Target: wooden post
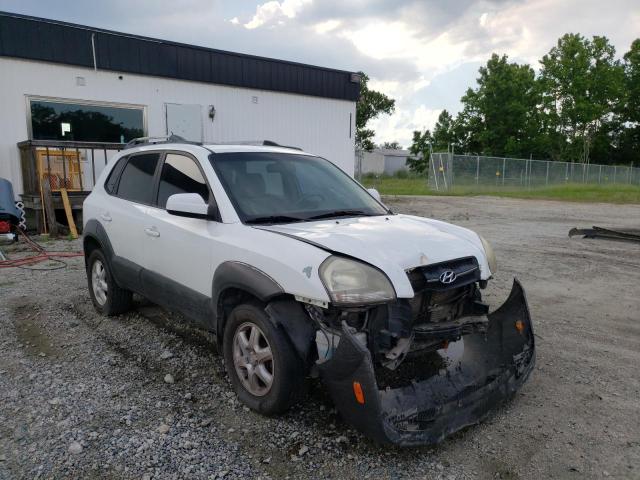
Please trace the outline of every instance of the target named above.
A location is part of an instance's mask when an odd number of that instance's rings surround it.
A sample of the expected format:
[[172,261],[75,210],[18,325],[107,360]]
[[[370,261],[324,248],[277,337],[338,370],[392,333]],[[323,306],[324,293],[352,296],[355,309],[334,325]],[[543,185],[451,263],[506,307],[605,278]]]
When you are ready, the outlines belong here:
[[53,236],[58,235],[58,227],[55,216],[55,213],[49,180],[49,178],[45,178],[41,180],[41,184],[43,201],[43,208],[46,213],[46,217],[49,229],[49,234]]
[[78,239],[78,234],[77,229],[74,221],[70,204],[66,188],[61,188],[60,190],[62,198],[64,208],[70,232],[73,239]]

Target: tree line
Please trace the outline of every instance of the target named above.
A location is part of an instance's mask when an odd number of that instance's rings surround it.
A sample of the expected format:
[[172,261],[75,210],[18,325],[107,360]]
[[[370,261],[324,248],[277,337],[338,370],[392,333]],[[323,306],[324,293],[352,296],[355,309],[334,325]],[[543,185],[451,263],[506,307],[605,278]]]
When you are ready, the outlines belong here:
[[462,110],[455,118],[447,110],[442,111],[433,130],[415,131],[410,149],[411,156],[407,163],[413,171],[420,172],[425,170],[430,151],[447,151],[452,149],[457,153],[506,157],[548,159],[560,161],[625,165],[633,163],[640,166],[640,39],[636,39],[621,60],[616,58],[615,48],[605,36],[595,36],[590,39],[578,34],[565,34],[540,61],[540,69],[537,74],[530,65],[510,62],[506,55],[493,54],[486,64],[480,68],[476,89],[469,88],[461,98]]

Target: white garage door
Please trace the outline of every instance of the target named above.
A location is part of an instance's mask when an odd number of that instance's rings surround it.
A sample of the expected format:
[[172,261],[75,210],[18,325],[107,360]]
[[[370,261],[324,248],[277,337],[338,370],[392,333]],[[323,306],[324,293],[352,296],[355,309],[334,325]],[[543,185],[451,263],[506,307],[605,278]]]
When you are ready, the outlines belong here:
[[203,142],[202,108],[201,105],[178,104],[166,103],[166,121],[167,135],[178,135],[190,141]]

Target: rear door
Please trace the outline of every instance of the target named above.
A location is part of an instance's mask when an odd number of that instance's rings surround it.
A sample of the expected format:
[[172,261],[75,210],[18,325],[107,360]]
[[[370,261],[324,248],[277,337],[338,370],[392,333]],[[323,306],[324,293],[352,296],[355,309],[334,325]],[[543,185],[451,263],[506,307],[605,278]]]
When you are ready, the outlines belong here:
[[110,194],[112,197],[99,214],[101,222],[104,226],[114,251],[115,257],[112,264],[118,280],[126,286],[144,294],[141,284],[141,270],[146,267],[148,257],[144,247],[149,237],[149,232],[144,229],[147,224],[148,210],[154,199],[155,186],[157,181],[156,171],[160,163],[161,154],[156,152],[129,155],[117,183]]
[[148,215],[145,227],[157,232],[157,236],[147,239],[145,250],[149,259],[148,264],[149,272],[145,272],[145,283],[154,289],[154,299],[160,303],[175,308],[196,319],[207,319],[213,274],[212,252],[217,242],[215,238],[222,234],[225,225],[211,220],[183,217],[169,214],[165,208],[170,195],[182,193],[198,193],[208,204],[212,199],[212,193],[197,159],[187,153],[179,152],[167,152],[159,172],[158,188],[156,205],[148,209]]

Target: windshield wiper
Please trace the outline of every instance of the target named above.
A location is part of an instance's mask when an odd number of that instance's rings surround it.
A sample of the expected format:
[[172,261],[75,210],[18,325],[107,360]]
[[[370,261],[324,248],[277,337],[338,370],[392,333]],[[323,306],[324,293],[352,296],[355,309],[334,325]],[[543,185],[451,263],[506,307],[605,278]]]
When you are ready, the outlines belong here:
[[270,216],[265,216],[252,218],[245,221],[245,223],[250,224],[259,224],[282,223],[288,223],[299,222],[307,220],[303,218],[283,215],[272,215]]
[[367,216],[372,215],[360,210],[336,210],[333,211],[307,217],[307,220],[318,219],[330,218],[341,217]]

